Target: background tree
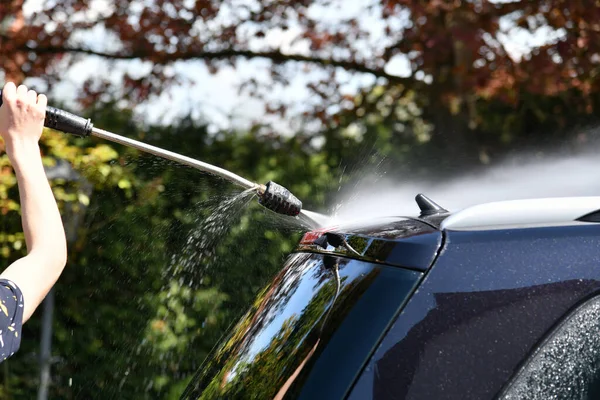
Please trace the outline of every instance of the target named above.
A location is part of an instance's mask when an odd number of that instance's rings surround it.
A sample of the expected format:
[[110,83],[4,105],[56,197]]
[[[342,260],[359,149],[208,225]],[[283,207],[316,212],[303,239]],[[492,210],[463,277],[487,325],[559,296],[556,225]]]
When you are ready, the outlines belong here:
[[[9,76],[43,76],[50,81],[60,79],[68,65],[83,57],[93,55],[109,60],[142,60],[149,67],[133,76],[124,75],[123,87],[117,90],[99,78],[97,82],[86,82],[82,97],[89,104],[112,90],[137,102],[164,90],[165,85],[179,83],[171,67],[176,63],[199,59],[214,71],[227,66],[244,67],[243,60],[266,59],[272,79],[264,82],[251,77],[242,86],[257,96],[266,96],[275,87],[284,85],[298,74],[304,74],[315,97],[304,108],[303,120],[336,124],[333,116],[343,110],[361,112],[353,97],[343,86],[352,77],[364,75],[374,78],[362,88],[367,93],[373,91],[373,85],[382,85],[395,95],[391,101],[397,101],[409,91],[417,94],[426,119],[434,125],[432,138],[447,147],[478,147],[479,142],[490,142],[480,133],[490,130],[486,110],[490,107],[502,107],[514,117],[492,136],[506,141],[524,134],[524,128],[539,123],[550,125],[558,120],[563,125],[576,116],[592,115],[597,108],[598,76],[600,65],[600,28],[596,22],[600,16],[600,6],[564,0],[525,1],[521,2],[386,0],[362,2],[349,12],[346,2],[328,0],[308,1],[301,0],[246,2],[200,0],[151,2],[114,0],[103,2],[87,1],[43,2],[42,9],[25,19],[22,12],[23,0],[14,0],[3,5],[0,14],[6,16],[0,42],[6,62],[2,66]],[[282,100],[270,98],[266,109],[291,117],[299,109]],[[529,45],[519,52],[507,48],[536,35],[548,38]],[[541,99],[552,100],[555,112],[545,114],[537,104]],[[105,40],[91,42],[92,35],[101,35]],[[405,68],[393,67],[404,62]],[[292,40],[276,40],[285,36]]]

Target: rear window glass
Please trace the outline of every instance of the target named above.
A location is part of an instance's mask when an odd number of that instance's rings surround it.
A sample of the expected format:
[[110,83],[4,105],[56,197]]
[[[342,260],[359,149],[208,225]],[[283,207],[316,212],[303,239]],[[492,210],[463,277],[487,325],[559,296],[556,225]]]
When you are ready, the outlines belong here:
[[552,399],[592,400],[600,398],[600,297],[596,297],[575,310],[539,347],[521,369],[499,397],[504,400],[521,399],[541,400]]
[[228,337],[208,359],[187,388],[183,399],[230,399],[339,398],[345,394],[383,332],[422,276],[419,272],[327,255],[304,253],[291,255],[280,273],[271,284],[260,293],[249,311],[241,320]]

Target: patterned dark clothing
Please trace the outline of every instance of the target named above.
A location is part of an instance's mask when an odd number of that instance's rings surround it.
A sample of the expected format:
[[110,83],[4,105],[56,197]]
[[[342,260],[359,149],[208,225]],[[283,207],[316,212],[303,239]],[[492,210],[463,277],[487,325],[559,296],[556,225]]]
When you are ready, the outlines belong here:
[[21,340],[21,332],[23,317],[23,297],[20,289],[11,281],[4,279],[0,279],[0,363],[13,355],[19,349]]

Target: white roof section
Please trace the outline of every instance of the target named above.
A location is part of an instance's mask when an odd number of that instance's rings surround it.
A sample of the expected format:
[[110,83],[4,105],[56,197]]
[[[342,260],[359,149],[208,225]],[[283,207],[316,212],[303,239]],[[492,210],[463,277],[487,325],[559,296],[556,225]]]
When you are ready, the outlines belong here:
[[441,225],[441,229],[458,230],[483,229],[502,229],[511,226],[538,226],[569,223],[585,215],[600,209],[600,197],[596,196],[591,197],[575,197],[549,198],[503,201],[489,203],[473,206],[457,212],[445,219]]

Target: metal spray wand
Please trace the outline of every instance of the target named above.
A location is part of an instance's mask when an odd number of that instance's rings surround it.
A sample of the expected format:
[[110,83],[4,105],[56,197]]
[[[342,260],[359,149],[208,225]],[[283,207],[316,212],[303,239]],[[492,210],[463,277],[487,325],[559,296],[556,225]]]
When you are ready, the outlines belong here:
[[[260,204],[277,213],[292,216],[302,215],[304,219],[316,226],[320,225],[302,210],[302,202],[283,186],[271,181],[263,185],[252,182],[229,171],[219,167],[182,155],[94,127],[90,119],[86,119],[63,110],[48,106],[46,110],[45,126],[52,129],[82,137],[95,136],[113,142],[135,148],[141,151],[180,163],[220,177],[247,189],[254,189],[258,196]],[[2,106],[2,93],[0,89],[0,106]]]

